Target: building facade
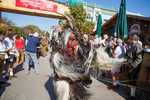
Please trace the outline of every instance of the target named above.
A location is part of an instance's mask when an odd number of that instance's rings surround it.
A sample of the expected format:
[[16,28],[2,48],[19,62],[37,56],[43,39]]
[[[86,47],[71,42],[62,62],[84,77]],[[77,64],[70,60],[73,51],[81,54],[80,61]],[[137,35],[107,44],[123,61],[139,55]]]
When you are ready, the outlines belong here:
[[83,2],[83,6],[88,15],[89,16],[87,20],[90,21],[95,22],[93,23],[97,24],[97,22],[99,14],[101,14],[102,18],[102,23],[105,23],[107,21],[113,16],[117,13],[117,10],[115,10],[112,8],[105,7],[100,5],[92,4],[85,2]]
[[[97,27],[97,23],[99,14],[101,14],[102,18],[102,24],[104,24],[106,22],[116,14],[118,13],[118,10],[116,10],[113,8],[106,7],[99,5],[91,3],[83,2],[83,0],[72,0],[68,1],[69,6],[72,6],[76,4],[80,5],[84,5],[83,6],[85,10],[88,15],[88,19],[86,20],[91,21],[95,23],[95,29],[94,29],[95,31]],[[130,12],[127,11],[127,14],[132,15],[142,16],[142,15],[138,13],[134,13]]]

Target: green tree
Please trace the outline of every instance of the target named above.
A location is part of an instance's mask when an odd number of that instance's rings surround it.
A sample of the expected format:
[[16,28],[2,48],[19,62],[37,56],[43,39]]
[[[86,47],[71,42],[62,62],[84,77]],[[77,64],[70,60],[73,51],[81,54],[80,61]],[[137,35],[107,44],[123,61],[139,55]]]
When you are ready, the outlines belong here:
[[44,36],[48,38],[49,38],[50,34],[47,30],[46,32],[46,35],[45,34],[45,33],[45,31],[42,31],[42,36]]
[[[81,33],[88,34],[90,34],[92,29],[93,27],[94,29],[95,24],[93,22],[87,21],[88,16],[85,11],[85,10],[81,4],[81,6],[76,4],[74,5],[69,8],[70,10],[70,14],[67,13],[65,14],[71,18],[71,16],[73,16],[77,30],[78,30],[80,26],[80,21],[82,24]],[[66,26],[66,23],[65,24]]]
[[15,23],[7,18],[8,17],[2,17],[2,19],[0,19],[0,22],[5,23],[7,23],[7,25],[11,26],[15,25]]
[[7,18],[2,17],[2,19],[0,19],[0,30],[5,33],[6,33],[7,30],[10,29],[11,26],[16,24],[13,23],[15,22],[11,22],[13,21],[7,19]]
[[38,32],[39,33],[39,37],[41,37],[43,35],[41,30],[38,26],[32,25],[28,25],[24,27],[23,28],[23,32],[25,35],[25,37],[29,36],[27,35],[31,33]]

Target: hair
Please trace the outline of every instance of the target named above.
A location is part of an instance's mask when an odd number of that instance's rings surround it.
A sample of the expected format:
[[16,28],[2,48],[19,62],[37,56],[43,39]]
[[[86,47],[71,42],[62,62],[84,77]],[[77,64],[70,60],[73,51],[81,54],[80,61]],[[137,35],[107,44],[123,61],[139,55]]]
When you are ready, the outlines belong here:
[[20,39],[20,36],[18,35],[17,34],[16,39]]
[[131,38],[136,41],[138,41],[138,37],[139,39],[138,35],[132,35],[132,37]]
[[6,37],[12,38],[12,37],[14,33],[12,29],[8,29],[8,31],[6,33]]
[[0,29],[0,36],[4,35],[4,34]]
[[119,36],[120,39],[123,40],[123,36]]

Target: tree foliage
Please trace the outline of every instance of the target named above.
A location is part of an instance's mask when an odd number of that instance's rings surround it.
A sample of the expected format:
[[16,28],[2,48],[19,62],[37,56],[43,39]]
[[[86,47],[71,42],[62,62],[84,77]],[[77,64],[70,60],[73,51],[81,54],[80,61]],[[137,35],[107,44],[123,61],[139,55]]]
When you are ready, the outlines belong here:
[[[44,35],[44,31],[41,30],[38,26],[32,25],[28,25],[24,27],[19,27],[14,25],[16,24],[10,20],[9,20],[6,18],[2,18],[0,21],[0,30],[4,32],[5,34],[8,29],[12,29],[14,32],[16,34],[20,36],[27,37],[30,33],[34,34],[32,33],[37,32],[39,33],[39,37],[42,37]],[[46,32],[46,35],[44,36],[49,37],[49,32]]]
[[7,23],[7,25],[12,26],[16,25],[15,24],[12,20],[10,20],[6,17],[2,17],[2,19],[0,19],[0,22],[5,23]]
[[65,14],[71,18],[71,16],[73,16],[77,30],[78,30],[80,26],[80,21],[82,24],[81,33],[88,34],[90,34],[92,29],[93,27],[94,29],[95,24],[93,22],[87,21],[88,16],[85,11],[85,10],[81,4],[81,6],[76,4],[70,7],[70,14],[67,13]]
[[7,19],[7,18],[2,17],[2,19],[0,19],[0,31],[4,32],[5,34],[7,30],[10,29],[11,26],[16,24],[13,23],[15,22],[11,22],[13,21]]

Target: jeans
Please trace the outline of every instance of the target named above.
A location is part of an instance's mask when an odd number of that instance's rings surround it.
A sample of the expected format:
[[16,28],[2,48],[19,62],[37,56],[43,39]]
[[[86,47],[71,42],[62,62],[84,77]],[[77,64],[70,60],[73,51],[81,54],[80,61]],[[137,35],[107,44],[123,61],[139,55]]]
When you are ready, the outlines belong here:
[[33,61],[34,65],[34,69],[36,73],[39,72],[38,64],[37,55],[36,53],[33,53],[25,51],[25,63],[26,73],[29,73],[29,60],[31,59]]

